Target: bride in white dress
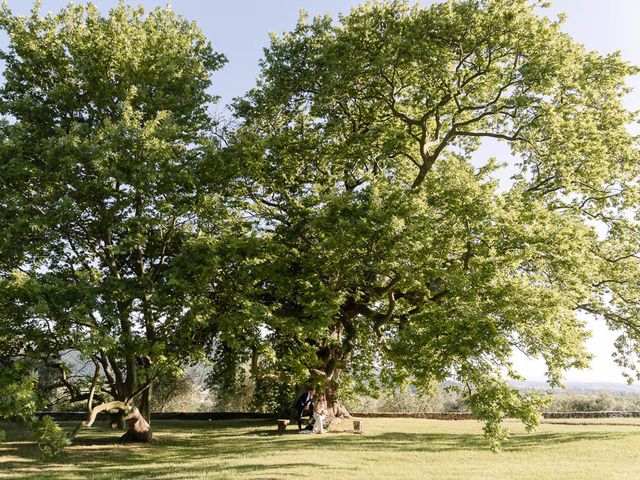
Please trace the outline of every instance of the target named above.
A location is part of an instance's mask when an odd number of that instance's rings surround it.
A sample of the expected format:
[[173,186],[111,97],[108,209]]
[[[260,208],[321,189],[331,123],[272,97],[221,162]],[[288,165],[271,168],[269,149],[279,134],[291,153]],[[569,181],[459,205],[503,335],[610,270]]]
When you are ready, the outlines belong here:
[[316,404],[313,415],[315,420],[313,429],[313,433],[322,434],[324,433],[323,421],[326,416],[327,412],[327,407],[326,398],[323,393]]

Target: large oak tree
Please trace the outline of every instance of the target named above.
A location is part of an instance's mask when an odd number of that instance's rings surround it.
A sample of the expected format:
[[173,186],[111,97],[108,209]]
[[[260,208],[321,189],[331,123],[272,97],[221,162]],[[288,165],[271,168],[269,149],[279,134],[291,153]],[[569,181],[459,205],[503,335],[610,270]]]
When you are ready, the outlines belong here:
[[[246,207],[255,217],[254,229],[271,245],[271,261],[262,271],[262,301],[272,307],[265,324],[268,342],[254,347],[257,376],[280,375],[283,381],[320,382],[334,404],[340,383],[348,379],[369,387],[381,380],[407,380],[423,387],[449,379],[456,381],[474,415],[486,422],[486,433],[500,440],[502,416],[511,415],[534,427],[543,398],[511,388],[507,380],[520,378],[510,362],[514,348],[546,362],[550,386],[560,385],[564,369],[587,366],[585,311],[624,331],[619,343],[620,361],[630,367],[638,350],[638,154],[627,128],[634,118],[622,105],[626,76],[637,72],[616,53],[604,56],[587,50],[561,31],[561,23],[537,14],[538,3],[521,0],[470,0],[439,3],[427,8],[401,1],[368,3],[333,21],[330,17],[302,18],[293,32],[273,37],[264,57],[258,85],[235,105],[242,124],[233,148],[246,167],[243,178]],[[484,138],[507,142],[516,157],[504,159],[515,173],[505,188],[498,188],[499,163],[478,158],[476,151]]]

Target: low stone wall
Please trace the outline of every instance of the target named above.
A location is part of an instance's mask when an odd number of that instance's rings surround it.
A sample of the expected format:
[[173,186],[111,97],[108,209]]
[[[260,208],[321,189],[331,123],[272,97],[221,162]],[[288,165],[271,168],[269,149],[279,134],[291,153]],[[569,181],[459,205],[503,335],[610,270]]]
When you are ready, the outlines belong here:
[[381,412],[372,413],[366,412],[354,412],[351,416],[363,418],[410,418],[431,419],[440,420],[467,420],[473,418],[469,412],[436,412],[414,413]]
[[[210,420],[251,419],[274,419],[279,418],[274,414],[249,412],[158,412],[152,414],[152,420],[199,420],[203,421]],[[468,420],[473,418],[469,412],[436,412],[414,413],[378,412],[377,413],[363,412],[354,412],[351,416],[361,418],[410,418],[444,420]],[[548,419],[595,418],[640,418],[640,411],[627,412],[621,411],[590,411],[588,412],[543,412],[543,418]],[[86,412],[38,412],[39,416],[49,415],[58,421],[83,421],[86,417]],[[108,419],[108,414],[103,412],[96,417],[99,421]]]
[[[474,417],[468,412],[440,412],[418,413],[400,413],[390,412],[388,413],[353,413],[353,417],[368,417],[373,418],[377,417],[398,418],[415,418],[444,420],[468,420]],[[560,419],[583,418],[636,418],[640,417],[640,412],[636,411],[631,412],[619,411],[584,411],[580,412],[543,412],[542,414],[545,419]]]
[[[248,419],[274,419],[278,417],[273,414],[258,413],[252,412],[154,412],[152,415],[152,420],[200,420],[204,421],[209,420]],[[52,417],[57,421],[81,421],[87,418],[87,412],[37,412],[38,417],[47,415]],[[97,417],[97,421],[109,419],[107,412],[101,412]]]
[[544,419],[557,419],[580,418],[636,418],[640,417],[640,412],[636,411],[629,412],[621,411],[590,411],[586,412],[543,412]]

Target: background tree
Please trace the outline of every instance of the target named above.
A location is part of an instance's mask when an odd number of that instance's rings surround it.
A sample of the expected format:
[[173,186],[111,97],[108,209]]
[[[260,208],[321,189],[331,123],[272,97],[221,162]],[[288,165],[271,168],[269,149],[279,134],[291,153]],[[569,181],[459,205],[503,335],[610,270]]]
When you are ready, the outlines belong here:
[[[242,226],[225,205],[219,189],[227,172],[215,154],[216,144],[211,135],[212,123],[207,109],[214,99],[208,92],[212,74],[226,59],[215,52],[196,25],[161,7],[148,13],[121,3],[104,17],[93,4],[68,6],[59,13],[40,16],[38,3],[29,17],[14,16],[5,4],[0,15],[0,25],[9,37],[9,48],[2,54],[5,65],[0,104],[4,118],[0,131],[0,288],[4,319],[19,343],[14,356],[32,358],[58,372],[58,386],[65,388],[68,402],[86,401],[93,420],[99,411],[119,407],[135,420],[139,432],[129,431],[128,438],[150,439],[149,412],[152,381],[204,356],[204,345],[225,321],[232,321],[239,310],[234,265],[241,263]],[[69,368],[59,357],[70,349],[92,364],[87,375],[76,381],[69,377]]]
[[[505,414],[517,417],[533,428],[545,399],[510,388],[506,378],[520,378],[510,362],[513,348],[546,361],[550,386],[560,385],[564,369],[588,365],[583,343],[588,334],[580,311],[595,313],[625,332],[618,346],[622,360],[637,352],[637,200],[638,156],[627,128],[634,117],[621,105],[626,76],[637,71],[614,54],[603,56],[586,50],[560,30],[560,23],[536,14],[539,1],[472,0],[441,3],[425,8],[405,2],[370,2],[333,22],[330,18],[301,19],[294,31],[273,38],[265,53],[259,85],[235,106],[243,124],[234,148],[246,167],[244,199],[256,218],[254,227],[271,247],[271,261],[263,270],[262,301],[273,308],[265,323],[272,370],[323,384],[332,404],[345,377],[363,385],[408,380],[422,388],[446,379],[456,380],[474,414],[486,422],[485,432],[496,441],[504,435],[499,421]],[[501,164],[473,155],[484,137],[508,142],[518,161],[509,165],[516,172],[506,190],[497,187]]]
[[152,411],[157,412],[194,411],[199,410],[202,405],[204,398],[203,392],[198,384],[192,376],[186,372],[175,376],[170,377],[166,376],[158,378],[154,384],[154,394],[152,400]]

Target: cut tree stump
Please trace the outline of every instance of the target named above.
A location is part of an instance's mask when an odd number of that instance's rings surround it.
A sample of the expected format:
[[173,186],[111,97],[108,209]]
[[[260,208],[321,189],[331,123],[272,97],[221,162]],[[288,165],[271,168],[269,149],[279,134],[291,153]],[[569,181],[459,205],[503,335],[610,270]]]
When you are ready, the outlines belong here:
[[361,420],[354,420],[353,423],[353,429],[354,433],[363,433],[363,425]]
[[289,419],[279,419],[277,420],[278,424],[278,432],[280,433],[284,433],[286,429],[286,426],[289,425],[290,421]]

